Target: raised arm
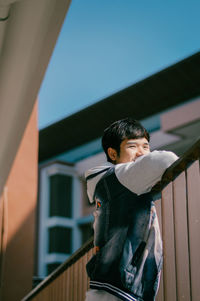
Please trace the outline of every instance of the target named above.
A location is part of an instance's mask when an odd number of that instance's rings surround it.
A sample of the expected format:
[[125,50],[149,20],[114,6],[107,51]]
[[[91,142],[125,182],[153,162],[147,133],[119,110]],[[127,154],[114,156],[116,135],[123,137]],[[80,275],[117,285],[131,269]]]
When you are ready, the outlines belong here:
[[139,195],[144,193],[149,192],[156,183],[161,180],[163,174],[168,167],[179,158],[172,152],[166,151],[154,151],[146,155],[140,157],[134,162],[118,164],[116,165],[115,170],[116,175],[121,184],[122,184],[130,190],[135,193]]

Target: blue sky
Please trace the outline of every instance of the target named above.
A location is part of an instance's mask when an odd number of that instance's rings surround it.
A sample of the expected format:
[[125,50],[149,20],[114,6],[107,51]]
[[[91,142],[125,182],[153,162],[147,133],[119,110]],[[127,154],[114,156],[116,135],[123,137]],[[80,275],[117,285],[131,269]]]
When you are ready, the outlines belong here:
[[71,4],[64,23],[53,54],[45,75],[39,94],[39,129],[43,128],[80,110],[160,70],[200,50],[200,40],[199,36],[200,24],[200,0],[170,0],[166,1],[158,0],[83,0],[72,0]]

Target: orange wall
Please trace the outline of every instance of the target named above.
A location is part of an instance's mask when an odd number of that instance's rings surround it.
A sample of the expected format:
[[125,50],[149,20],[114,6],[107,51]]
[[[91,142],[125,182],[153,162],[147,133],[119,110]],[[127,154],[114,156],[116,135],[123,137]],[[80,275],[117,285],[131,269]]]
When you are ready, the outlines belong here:
[[[37,191],[38,163],[38,139],[37,116],[37,102],[36,102],[15,159],[6,184],[4,188],[4,192],[1,198],[1,224],[3,224],[4,232],[0,240],[3,250],[1,258],[1,292],[0,299],[6,301],[18,301],[31,290],[34,264],[35,225],[36,213]],[[2,221],[2,216],[4,217]]]

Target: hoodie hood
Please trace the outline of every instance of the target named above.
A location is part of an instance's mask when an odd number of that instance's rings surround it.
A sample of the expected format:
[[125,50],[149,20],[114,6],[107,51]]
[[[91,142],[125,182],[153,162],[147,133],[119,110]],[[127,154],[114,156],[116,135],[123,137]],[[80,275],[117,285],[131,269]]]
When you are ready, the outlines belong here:
[[106,162],[101,165],[94,167],[85,172],[85,177],[87,181],[87,192],[89,199],[89,200],[92,204],[94,202],[93,195],[94,197],[94,193],[96,186],[96,185],[101,178],[107,171],[108,168],[114,166],[113,164],[109,162]]

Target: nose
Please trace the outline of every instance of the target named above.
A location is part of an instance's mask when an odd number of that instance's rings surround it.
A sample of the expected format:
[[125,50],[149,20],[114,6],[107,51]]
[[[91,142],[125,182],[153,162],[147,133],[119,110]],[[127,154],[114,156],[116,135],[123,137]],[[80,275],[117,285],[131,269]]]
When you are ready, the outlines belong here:
[[144,153],[143,152],[143,148],[142,147],[138,147],[137,150],[136,156],[138,157],[143,155]]

